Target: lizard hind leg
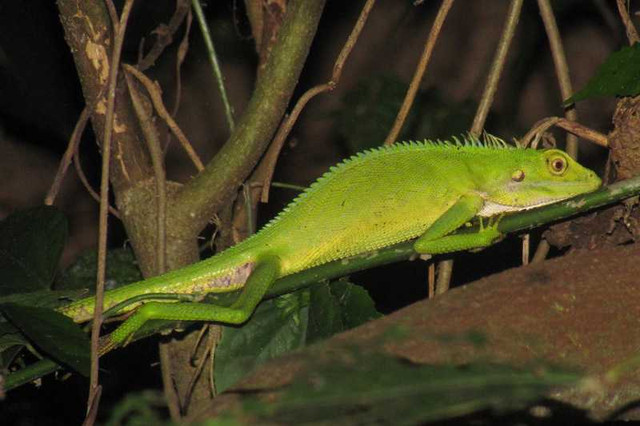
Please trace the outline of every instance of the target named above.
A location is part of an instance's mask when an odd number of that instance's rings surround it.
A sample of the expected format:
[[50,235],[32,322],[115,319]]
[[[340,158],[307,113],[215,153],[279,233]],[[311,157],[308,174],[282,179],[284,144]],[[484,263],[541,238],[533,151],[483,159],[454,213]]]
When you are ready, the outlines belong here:
[[104,338],[101,344],[100,355],[117,346],[124,345],[143,324],[149,320],[204,321],[217,322],[227,324],[240,324],[247,321],[269,288],[279,275],[280,261],[277,256],[269,256],[257,262],[254,270],[247,280],[241,293],[238,298],[230,307],[226,307],[203,303],[187,303],[183,302],[175,303],[149,302],[144,304],[130,317],[126,320],[112,333]]

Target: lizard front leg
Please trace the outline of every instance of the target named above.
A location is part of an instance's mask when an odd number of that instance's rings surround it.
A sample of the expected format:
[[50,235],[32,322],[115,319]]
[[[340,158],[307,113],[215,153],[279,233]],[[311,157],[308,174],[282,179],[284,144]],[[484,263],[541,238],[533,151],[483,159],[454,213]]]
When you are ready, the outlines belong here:
[[463,196],[427,229],[414,244],[415,251],[421,254],[438,254],[484,247],[488,246],[501,236],[497,229],[497,223],[481,229],[477,232],[454,235],[448,235],[473,218],[482,209],[484,201],[478,194]]

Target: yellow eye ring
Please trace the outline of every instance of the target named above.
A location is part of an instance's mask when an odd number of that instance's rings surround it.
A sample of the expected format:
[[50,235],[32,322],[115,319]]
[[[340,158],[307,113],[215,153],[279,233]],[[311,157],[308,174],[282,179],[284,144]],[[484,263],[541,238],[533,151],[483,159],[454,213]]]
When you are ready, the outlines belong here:
[[549,170],[552,174],[560,176],[566,172],[568,165],[567,160],[563,157],[558,155],[548,158],[547,162]]

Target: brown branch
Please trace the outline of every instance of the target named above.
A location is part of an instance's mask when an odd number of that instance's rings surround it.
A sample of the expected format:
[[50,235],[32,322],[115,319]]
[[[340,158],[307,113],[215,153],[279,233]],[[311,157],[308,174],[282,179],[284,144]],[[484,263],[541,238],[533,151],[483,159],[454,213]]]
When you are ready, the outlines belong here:
[[185,32],[176,53],[176,62],[175,77],[176,87],[175,91],[174,104],[171,112],[171,116],[174,117],[177,113],[180,104],[182,91],[181,74],[181,68],[189,48],[189,38],[192,22],[192,15],[190,11],[187,16]]
[[[568,99],[573,93],[566,57],[553,11],[551,6],[549,0],[538,0],[538,4],[543,22],[549,42],[562,100]],[[578,155],[578,150],[577,137],[569,133],[566,142],[566,152],[575,159]],[[575,121],[579,120],[575,106],[570,106],[565,111],[565,116],[568,120]]]
[[99,364],[98,357],[99,339],[102,322],[102,316],[104,293],[104,285],[106,273],[107,233],[109,181],[109,167],[111,159],[111,140],[114,124],[114,117],[117,77],[122,47],[128,18],[133,4],[133,0],[127,0],[124,5],[111,56],[108,82],[104,137],[102,145],[102,170],[100,190],[101,199],[99,217],[98,260],[96,280],[96,299],[91,334],[91,350],[90,403],[93,399],[93,395],[99,391]]
[[[194,423],[222,414],[242,411],[242,404],[257,398],[270,404],[277,404],[290,383],[302,376],[317,371],[318,364],[330,365],[366,355],[371,350],[419,364],[448,364],[463,365],[475,362],[486,362],[525,366],[539,361],[581,369],[591,375],[604,374],[637,354],[636,342],[640,341],[640,328],[636,326],[640,313],[640,295],[637,290],[637,277],[640,273],[640,248],[637,244],[622,247],[578,252],[537,265],[511,269],[485,278],[432,299],[421,301],[391,314],[330,338],[320,343],[269,361],[259,367],[231,391],[219,396],[214,404],[188,419]],[[594,416],[605,416],[613,409],[636,400],[640,386],[640,369],[628,372],[624,379],[591,396],[574,392],[554,393],[553,397],[587,410]],[[411,330],[402,336],[389,337],[389,330]],[[470,335],[483,337],[483,344],[478,344]],[[614,270],[616,279],[610,279]]]
[[190,10],[190,0],[176,0],[176,9],[169,21],[168,25],[162,24],[159,25],[151,32],[157,36],[154,44],[146,55],[138,63],[136,67],[141,71],[144,71],[155,64],[155,62],[167,46],[173,42],[173,36],[184,20]]
[[82,424],[84,426],[90,426],[94,425],[98,414],[99,402],[101,398],[102,392],[102,388],[100,385],[95,392],[91,396],[88,404],[89,408],[88,408],[86,416]]
[[384,142],[385,145],[389,145],[395,142],[399,135],[416,95],[430,59],[434,47],[449,10],[453,4],[453,0],[443,0],[428,37],[425,44],[423,52],[417,67],[404,99],[403,103],[398,113],[392,128]]
[[176,389],[172,374],[172,361],[170,357],[170,343],[160,342],[159,345],[159,357],[161,369],[161,373],[163,385],[163,389],[172,422],[179,423],[182,421],[180,397]]
[[566,119],[561,117],[555,125],[575,135],[605,148],[609,146],[608,137],[604,134],[601,133],[582,125],[575,121]]
[[156,218],[156,263],[155,272],[158,276],[166,271],[166,208],[167,204],[166,181],[166,175],[163,161],[164,157],[163,153],[155,125],[153,121],[152,108],[149,102],[139,93],[131,76],[130,71],[133,67],[125,68],[125,80],[129,90],[129,94],[150,154],[155,177],[156,186],[155,195],[157,213]]
[[496,50],[492,65],[485,86],[484,91],[471,127],[470,132],[478,137],[482,132],[488,113],[493,102],[497,87],[499,81],[506,62],[506,58],[518,23],[522,8],[523,0],[512,0],[508,11],[505,25]]
[[[96,191],[92,188],[84,172],[80,161],[78,148],[76,145],[76,149],[73,154],[73,160],[75,169],[79,179],[86,190],[89,194],[96,202],[100,203],[100,197]],[[109,211],[115,218],[121,219],[120,215],[116,208],[115,208],[110,205],[109,207]]]
[[555,125],[560,119],[559,117],[549,117],[540,120],[534,124],[531,128],[520,141],[521,146],[527,148],[537,149],[538,142],[541,135],[551,127]]
[[116,8],[113,2],[113,0],[105,0],[104,2],[107,8],[111,22],[113,30],[112,29],[113,33],[114,34],[118,33],[119,29],[119,20]]
[[[167,209],[167,190],[163,151],[155,125],[153,121],[152,107],[149,101],[138,92],[133,76],[144,85],[152,99],[156,96],[156,102],[162,103],[159,87],[151,82],[144,74],[133,67],[123,64],[125,71],[125,76],[132,104],[139,120],[140,127],[145,137],[152,162],[156,185],[155,195],[157,216],[156,221],[157,230],[156,235],[156,262],[155,273],[159,275],[166,271]],[[162,341],[158,346],[164,390],[170,415],[173,421],[177,423],[181,421],[180,398],[175,388],[175,384],[173,380],[169,347]],[[162,110],[166,113],[163,105]]]
[[[214,357],[213,346],[205,344],[204,351],[201,355],[200,360],[198,361],[195,354],[192,355],[192,364],[196,364],[194,370],[189,380],[185,397],[182,407],[185,408],[188,406],[197,384],[198,379],[200,378],[209,357]],[[205,324],[199,332],[197,344],[193,347],[196,352],[204,341],[203,336],[212,328],[220,329],[220,326],[212,324]],[[207,338],[206,343],[210,343]]]
[[165,108],[159,86],[148,78],[148,77],[131,65],[123,64],[123,68],[129,73],[138,79],[146,88],[156,111],[160,117],[164,120],[169,128],[176,137],[191,160],[199,171],[204,170],[204,165],[188,140],[169,112]]
[[[112,25],[105,3],[101,1],[92,1],[58,0],[57,4],[65,37],[75,62],[86,105],[95,106],[91,111],[92,126],[98,139],[102,141],[105,128],[106,96],[106,87],[110,69],[109,53],[113,50]],[[139,138],[135,116],[132,110],[128,96],[124,90],[116,90],[116,130],[113,135],[111,180],[117,204],[121,201],[120,194],[129,190],[140,182],[146,182],[152,175],[151,166],[144,145]],[[137,235],[129,235],[134,241]],[[144,256],[138,259],[144,264]]]
[[70,164],[76,151],[91,113],[89,107],[85,106],[80,115],[77,121],[71,136],[69,140],[67,148],[61,160],[53,182],[45,198],[44,204],[49,205],[53,205],[61,186]]
[[427,276],[428,286],[428,298],[430,299],[434,297],[435,297],[435,264],[434,262],[430,262],[428,266]]
[[561,128],[575,135],[605,148],[609,146],[608,137],[601,133],[587,127],[577,122],[558,117],[547,117],[547,118],[537,121],[521,140],[522,146],[536,148],[539,136],[551,127],[556,126]]
[[255,90],[242,118],[238,122],[229,140],[201,173],[182,188],[173,206],[175,215],[179,217],[188,218],[189,222],[184,224],[192,235],[197,234],[208,222],[211,217],[229,200],[249,174],[268,145],[280,122],[288,104],[303,66],[320,17],[324,6],[324,0],[293,0],[289,2],[283,25],[279,32],[278,39],[257,82]]
[[640,38],[628,12],[626,2],[623,0],[616,0],[617,5],[620,16],[626,31],[627,38],[630,46],[640,41]]

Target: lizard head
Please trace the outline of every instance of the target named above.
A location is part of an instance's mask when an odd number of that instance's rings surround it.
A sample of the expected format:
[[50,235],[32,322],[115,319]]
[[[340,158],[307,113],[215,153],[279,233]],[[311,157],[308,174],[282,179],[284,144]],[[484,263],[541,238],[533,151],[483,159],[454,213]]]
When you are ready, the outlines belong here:
[[592,171],[582,166],[562,151],[555,149],[540,150],[523,149],[520,155],[511,157],[511,161],[504,162],[506,167],[490,168],[494,171],[485,176],[483,188],[480,189],[485,200],[485,205],[479,216],[489,216],[504,212],[525,210],[559,201],[596,190],[601,184],[600,178]]

